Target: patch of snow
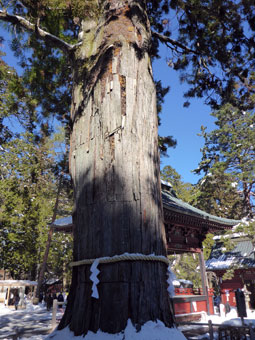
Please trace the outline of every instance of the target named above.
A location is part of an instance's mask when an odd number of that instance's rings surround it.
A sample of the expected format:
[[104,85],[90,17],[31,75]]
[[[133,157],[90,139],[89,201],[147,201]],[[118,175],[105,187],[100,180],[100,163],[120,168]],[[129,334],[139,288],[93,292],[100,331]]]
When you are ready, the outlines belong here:
[[205,177],[201,180],[200,185],[203,185],[206,181],[206,177]]
[[74,336],[74,333],[70,331],[69,326],[60,331],[55,331],[46,338],[48,340],[110,340],[156,340],[154,339],[161,340],[169,339],[180,340],[186,340],[185,336],[182,333],[179,329],[175,328],[168,328],[160,321],[155,322],[149,321],[142,326],[140,331],[138,332],[129,319],[127,325],[124,331],[116,334],[111,334],[103,332],[100,330],[96,333],[89,331],[86,336]]
[[[17,340],[91,340],[123,340],[125,337],[125,340],[164,340],[168,339],[177,340],[184,340],[187,338],[180,332],[187,330],[197,328],[201,328],[201,326],[196,326],[184,325],[177,328],[167,328],[161,321],[155,322],[150,321],[143,325],[140,332],[137,332],[129,320],[127,326],[124,331],[117,334],[111,334],[105,333],[99,330],[97,333],[89,332],[85,337],[81,336],[75,337],[68,327],[60,331],[55,330],[55,331],[48,335],[25,335]],[[45,304],[33,305],[28,301],[26,309],[16,311],[3,306],[0,302],[0,333],[1,339],[8,339],[12,337],[15,326],[22,320],[27,319],[34,324],[37,334],[40,327],[50,327],[51,325],[52,312],[46,310]],[[207,316],[207,320],[211,320],[213,324],[218,324],[241,325],[241,319],[238,318],[236,308],[232,307],[229,313],[221,315],[217,314]],[[252,324],[255,325],[255,311],[247,310],[247,318],[243,318],[246,325]],[[191,339],[209,339],[208,333],[205,333],[200,336],[188,337]],[[57,311],[57,319],[60,319],[64,312]],[[218,340],[218,333],[215,331],[214,337]],[[42,325],[42,320],[48,320],[46,324]],[[205,321],[204,320],[200,320],[202,325]]]
[[169,182],[165,181],[161,179],[161,183],[164,185],[169,187],[172,188],[172,184]]
[[168,285],[168,291],[170,298],[174,296],[175,294],[175,289],[174,285],[175,286],[174,282],[177,282],[175,274],[172,272],[170,266],[168,266],[168,270],[167,271],[168,277],[167,281]]
[[9,285],[16,286],[14,285],[18,286],[22,286],[37,285],[37,282],[36,281],[24,280],[0,280],[0,284],[3,285],[7,284],[6,285],[6,286]]
[[[247,235],[243,232],[239,232],[237,233],[222,235],[215,236],[214,235],[213,240],[219,240],[225,238],[223,239],[228,238],[238,238],[244,236],[245,236]],[[234,225],[233,230],[235,230],[234,228],[238,226],[240,225],[238,225],[236,226],[235,227]]]

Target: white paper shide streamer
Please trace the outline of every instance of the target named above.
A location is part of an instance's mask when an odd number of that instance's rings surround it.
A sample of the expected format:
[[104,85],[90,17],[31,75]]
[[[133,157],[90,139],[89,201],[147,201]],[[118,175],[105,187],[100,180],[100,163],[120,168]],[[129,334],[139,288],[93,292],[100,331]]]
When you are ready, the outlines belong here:
[[97,290],[97,285],[99,282],[99,281],[98,277],[97,277],[100,272],[101,271],[97,268],[99,263],[99,259],[95,259],[95,260],[92,264],[90,270],[92,274],[91,274],[90,278],[93,284],[92,285],[92,294],[91,296],[97,299],[99,299],[98,288]]

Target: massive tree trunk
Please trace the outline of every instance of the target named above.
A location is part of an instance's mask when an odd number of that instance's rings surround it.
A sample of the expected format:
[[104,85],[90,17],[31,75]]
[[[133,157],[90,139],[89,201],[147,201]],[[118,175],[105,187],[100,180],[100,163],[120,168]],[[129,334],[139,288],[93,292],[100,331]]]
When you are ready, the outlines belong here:
[[[108,8],[94,20],[88,20],[82,24],[81,43],[73,58],[75,68],[72,110],[71,114],[73,123],[71,139],[70,167],[75,190],[74,235],[74,261],[131,253],[166,255],[166,245],[163,222],[160,190],[156,96],[150,58],[148,52],[150,45],[150,31],[149,22],[141,1],[112,1],[107,2]],[[90,265],[74,266],[72,284],[67,309],[59,327],[61,329],[68,325],[76,335],[85,334],[90,330],[95,332],[99,329],[109,333],[116,333],[126,328],[128,318],[138,327],[150,320],[162,320],[168,328],[174,324],[167,291],[167,266],[161,262],[130,261],[99,265],[100,270],[98,287],[99,299],[92,297],[92,283],[90,279]]]

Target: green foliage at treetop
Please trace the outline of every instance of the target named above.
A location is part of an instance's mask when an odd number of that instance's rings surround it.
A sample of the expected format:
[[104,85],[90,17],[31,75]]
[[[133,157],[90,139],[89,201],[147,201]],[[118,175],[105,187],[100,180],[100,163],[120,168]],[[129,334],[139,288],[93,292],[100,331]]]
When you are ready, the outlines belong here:
[[[230,104],[226,104],[218,111],[212,114],[216,119],[216,124],[218,128],[208,133],[204,127],[201,134],[205,140],[205,144],[202,150],[203,156],[196,173],[203,171],[206,175],[204,179],[208,186],[210,182],[214,184],[216,188],[221,186],[221,190],[217,190],[218,202],[214,199],[215,203],[224,207],[228,206],[227,213],[234,217],[252,216],[254,209],[253,199],[255,192],[255,154],[254,150],[255,140],[255,116],[253,111],[245,111],[233,106]],[[222,204],[221,199],[225,200],[226,204]]]
[[[22,79],[18,76],[15,70],[7,65],[2,59],[4,55],[0,50],[0,92],[1,96],[0,107],[0,145],[6,142],[11,139],[15,132],[10,126],[13,120],[17,122],[23,130],[26,130],[32,132],[35,126],[35,124],[38,120],[36,116],[36,111],[37,101],[31,97],[31,93],[24,87],[22,83]],[[7,126],[7,120],[10,123]]]
[[213,169],[198,182],[196,186],[196,191],[192,198],[190,202],[192,205],[213,215],[226,218],[235,219],[239,219],[243,216],[242,203],[239,192],[237,188],[236,178],[232,174],[224,172],[219,167],[219,163],[218,166]]
[[[130,4],[130,9],[126,14],[134,20],[138,12],[149,18],[151,30],[151,41],[146,45],[151,58],[159,58],[159,44],[163,42],[168,48],[167,65],[179,72],[181,81],[186,81],[190,88],[184,96],[188,98],[196,96],[205,98],[206,103],[217,109],[225,103],[230,103],[234,106],[238,102],[241,108],[247,110],[250,106],[247,97],[254,93],[252,73],[254,69],[254,20],[255,6],[252,0],[243,0],[238,2],[229,0],[220,1],[216,0],[204,1],[196,0],[188,1],[184,0],[140,1],[133,0]],[[100,19],[106,22],[115,17],[114,9],[109,11],[109,3],[105,1],[100,1],[28,0],[13,1],[3,0],[0,5],[0,19],[13,34],[12,47],[24,70],[24,82],[40,106],[41,112],[46,118],[53,115],[64,123],[68,133],[70,123],[68,114],[71,101],[70,97],[72,85],[72,63],[73,55],[63,52],[63,43],[76,44],[80,41],[79,35],[92,19],[96,21]],[[33,25],[35,29],[29,29],[16,20],[14,16],[22,17]],[[48,39],[47,44],[39,33],[39,29],[49,33],[59,40]],[[173,142],[172,138],[163,137],[160,142],[164,153],[167,146]],[[187,101],[184,106],[189,106]]]

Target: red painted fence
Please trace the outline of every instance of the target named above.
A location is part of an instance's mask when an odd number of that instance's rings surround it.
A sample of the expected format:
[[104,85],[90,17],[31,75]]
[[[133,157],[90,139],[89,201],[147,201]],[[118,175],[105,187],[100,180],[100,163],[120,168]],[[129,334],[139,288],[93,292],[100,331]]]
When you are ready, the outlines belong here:
[[182,314],[187,314],[194,313],[203,312],[203,311],[209,314],[214,314],[213,299],[213,289],[209,289],[208,291],[209,299],[209,310],[208,312],[207,306],[206,295],[204,295],[202,289],[184,288],[175,288],[175,297],[173,298],[175,313],[175,315]]

